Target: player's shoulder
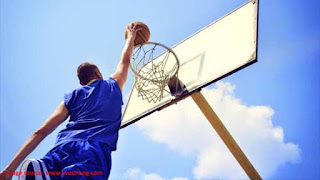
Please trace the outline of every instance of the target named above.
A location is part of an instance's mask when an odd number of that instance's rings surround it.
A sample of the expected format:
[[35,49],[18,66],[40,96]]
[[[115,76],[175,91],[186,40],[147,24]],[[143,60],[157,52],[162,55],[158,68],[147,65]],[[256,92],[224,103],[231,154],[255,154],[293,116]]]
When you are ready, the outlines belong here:
[[110,76],[108,79],[104,80],[107,84],[108,82],[108,85],[110,85],[121,92],[121,90],[117,80],[114,78]]
[[109,83],[117,83],[117,80],[114,78],[110,76],[107,80],[104,81],[107,81]]

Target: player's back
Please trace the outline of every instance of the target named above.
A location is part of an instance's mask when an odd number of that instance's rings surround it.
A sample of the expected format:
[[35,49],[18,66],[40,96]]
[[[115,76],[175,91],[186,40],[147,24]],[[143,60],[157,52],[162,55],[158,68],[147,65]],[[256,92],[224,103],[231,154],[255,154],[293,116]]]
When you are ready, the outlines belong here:
[[65,129],[59,132],[57,139],[56,145],[67,142],[80,140],[85,141],[97,141],[107,143],[113,151],[116,149],[116,144],[118,137],[118,131],[120,127],[121,118],[122,95],[118,84],[114,79],[110,78],[107,80],[96,80],[92,83],[81,87],[64,96],[64,101],[65,105],[69,111],[70,119]]

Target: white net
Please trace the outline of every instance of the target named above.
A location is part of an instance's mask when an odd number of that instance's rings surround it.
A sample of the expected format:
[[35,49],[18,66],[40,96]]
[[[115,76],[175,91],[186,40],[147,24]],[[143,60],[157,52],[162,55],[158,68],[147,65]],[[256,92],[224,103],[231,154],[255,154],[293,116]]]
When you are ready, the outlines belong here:
[[179,62],[177,57],[173,51],[169,48],[161,44],[157,43],[148,42],[146,43],[137,45],[132,56],[131,62],[130,66],[135,74],[135,87],[138,91],[138,96],[145,100],[149,102],[155,102],[160,101],[163,96],[163,92],[169,81],[172,77],[176,77],[179,69]]

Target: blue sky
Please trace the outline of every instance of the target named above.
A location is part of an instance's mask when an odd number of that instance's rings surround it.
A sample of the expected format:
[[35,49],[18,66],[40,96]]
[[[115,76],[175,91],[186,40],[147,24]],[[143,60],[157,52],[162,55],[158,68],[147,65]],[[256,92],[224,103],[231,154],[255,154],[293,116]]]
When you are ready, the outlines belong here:
[[[0,165],[0,169],[4,168],[31,133],[36,130],[62,100],[63,94],[79,86],[76,76],[76,69],[79,64],[86,61],[93,61],[99,66],[105,77],[113,73],[124,45],[124,29],[128,23],[138,20],[148,24],[151,31],[151,40],[172,46],[218,18],[247,1],[211,0],[197,1],[193,0],[183,1],[91,1],[77,0],[65,1],[59,0],[35,1],[1,0],[1,92]],[[248,148],[248,156],[253,158],[253,163],[262,164],[260,157],[272,159],[272,153],[280,154],[275,163],[260,167],[269,179],[300,179],[304,178],[319,179],[320,138],[320,85],[319,70],[320,45],[319,2],[314,0],[308,1],[260,1],[258,63],[224,79],[221,83],[211,85],[203,92],[208,97],[213,97],[211,102],[222,107],[226,105],[225,101],[218,102],[213,99],[216,92],[221,92],[232,99],[234,103],[244,108],[246,112],[258,108],[262,119],[272,124],[268,127],[279,135],[280,143],[275,143],[275,138],[269,140],[273,143],[262,143],[257,154]],[[153,136],[156,119],[154,124],[148,123],[157,117],[152,116],[134,125],[121,130],[117,151],[113,153],[113,166],[110,179],[127,179],[131,175],[148,178],[161,177],[167,179],[178,177],[193,179],[198,176],[196,170],[204,154],[199,148],[185,153],[182,148],[189,147],[187,142],[178,147],[169,138]],[[66,125],[63,124],[42,142],[29,157],[40,158],[53,146],[56,134]],[[244,149],[251,144],[234,129],[235,138],[244,143]],[[128,94],[133,81],[132,74],[123,92],[124,97]],[[158,113],[159,117],[167,117],[169,110]],[[172,108],[174,110],[183,110],[185,103]],[[223,172],[217,172],[217,177],[230,177]],[[226,165],[223,158],[215,161],[222,166]],[[179,136],[179,132],[186,133],[177,127],[175,136]],[[224,156],[224,152],[214,148],[209,150],[215,150]],[[236,162],[230,166],[237,168]],[[185,119],[192,119],[193,114]],[[220,147],[224,149],[222,144],[216,144]],[[231,122],[230,131],[234,128]],[[192,139],[190,144],[198,140]]]

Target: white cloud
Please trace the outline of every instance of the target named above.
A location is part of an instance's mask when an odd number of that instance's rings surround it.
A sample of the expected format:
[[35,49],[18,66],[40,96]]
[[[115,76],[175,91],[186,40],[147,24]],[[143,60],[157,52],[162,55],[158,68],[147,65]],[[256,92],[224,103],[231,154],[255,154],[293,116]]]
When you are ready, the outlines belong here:
[[[163,143],[169,146],[172,150],[185,155],[192,153],[197,154],[197,161],[193,171],[195,178],[247,178],[244,172],[196,105],[191,98],[187,99],[161,111],[153,114],[142,120],[137,123],[138,128],[146,135],[156,142]],[[279,167],[289,163],[294,163],[300,161],[300,150],[296,144],[284,141],[284,135],[282,127],[272,125],[272,119],[274,112],[272,108],[267,106],[248,106],[243,104],[240,99],[236,98],[234,95],[235,86],[225,82],[217,82],[215,89],[204,89],[202,92],[207,100],[248,157],[259,172],[262,177],[266,178],[271,176]]]
[[179,177],[177,177],[169,179],[164,178],[157,174],[153,173],[148,174],[141,170],[142,169],[136,168],[132,168],[128,170],[127,171],[124,176],[125,179],[132,180],[188,180],[187,178]]

